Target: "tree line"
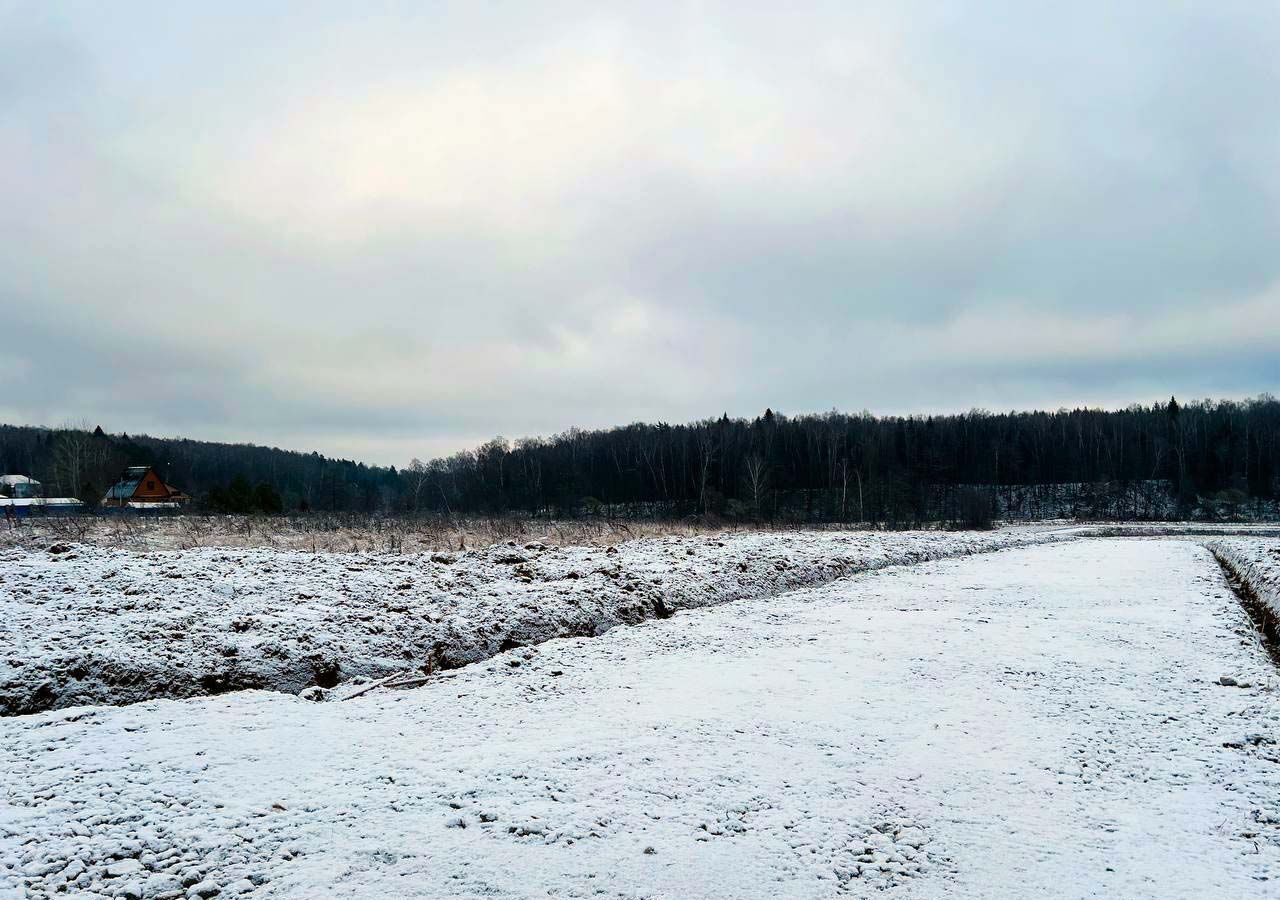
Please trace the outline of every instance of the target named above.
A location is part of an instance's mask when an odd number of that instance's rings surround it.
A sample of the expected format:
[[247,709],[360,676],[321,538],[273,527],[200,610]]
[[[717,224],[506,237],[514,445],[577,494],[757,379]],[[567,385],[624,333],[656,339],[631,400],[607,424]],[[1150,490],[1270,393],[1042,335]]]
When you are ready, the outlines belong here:
[[152,465],[166,482],[193,496],[197,508],[213,512],[244,513],[274,513],[311,510],[381,511],[399,508],[404,484],[395,467],[369,466],[359,462],[248,444],[234,444],[122,434],[115,435],[85,425],[55,429],[0,425],[0,469],[7,473],[28,475],[41,481],[47,496],[77,496],[93,509],[127,466]]
[[1280,475],[1280,401],[1265,394],[1254,399],[1136,404],[1120,410],[1085,409],[922,416],[879,416],[836,412],[788,416],[768,410],[751,419],[723,416],[685,424],[641,423],[601,430],[573,429],[548,438],[494,439],[477,448],[399,469],[265,447],[102,433],[85,428],[53,429],[0,426],[0,462],[7,472],[27,474],[88,501],[100,496],[124,465],[153,464],[169,482],[195,496],[206,509],[230,512],[315,510],[483,515],[709,516],[790,522],[872,522],[895,526],[942,520],[979,524],[995,516],[1083,515],[1142,518],[1275,514]]

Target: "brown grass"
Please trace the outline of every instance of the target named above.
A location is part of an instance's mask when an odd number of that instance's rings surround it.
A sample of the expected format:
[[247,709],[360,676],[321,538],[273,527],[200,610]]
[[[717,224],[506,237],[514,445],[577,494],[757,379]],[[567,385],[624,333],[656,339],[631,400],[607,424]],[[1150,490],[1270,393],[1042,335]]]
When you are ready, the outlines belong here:
[[509,541],[524,543],[536,541],[550,546],[609,545],[635,539],[674,536],[703,536],[735,531],[769,530],[769,525],[730,523],[699,518],[683,520],[554,520],[512,517],[458,518],[315,513],[304,515],[276,517],[190,514],[172,517],[100,516],[34,519],[13,527],[0,526],[0,546],[22,546],[57,541],[79,542],[97,546],[145,551],[219,547],[261,547],[312,552],[366,552],[403,553],[471,549]]

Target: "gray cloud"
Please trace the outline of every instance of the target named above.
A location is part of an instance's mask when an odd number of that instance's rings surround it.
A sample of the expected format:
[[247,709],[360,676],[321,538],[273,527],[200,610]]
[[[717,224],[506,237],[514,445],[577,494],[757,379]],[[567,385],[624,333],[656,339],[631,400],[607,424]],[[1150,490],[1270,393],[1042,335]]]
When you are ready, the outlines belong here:
[[466,3],[364,10],[342,4],[227,4],[214,11],[103,8],[93,4],[0,4],[0,307],[8,327],[0,352],[0,420],[47,423],[88,417],[110,429],[248,440],[396,463],[486,439],[645,419],[865,407],[881,412],[1096,403],[1275,390],[1280,350],[1280,140],[1272,99],[1280,89],[1280,12],[1263,4],[819,4],[785,12],[766,4],[531,5],[520,9]]

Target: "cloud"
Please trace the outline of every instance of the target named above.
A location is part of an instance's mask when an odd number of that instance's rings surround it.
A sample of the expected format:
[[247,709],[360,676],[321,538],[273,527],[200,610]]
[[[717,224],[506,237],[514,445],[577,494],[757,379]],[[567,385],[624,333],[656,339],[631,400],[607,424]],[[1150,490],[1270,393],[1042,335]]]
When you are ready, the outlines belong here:
[[1280,12],[1251,3],[1214,7],[1156,4],[820,4],[790,11],[759,3],[501,7],[437,4],[429,12],[322,4],[138,11],[27,4],[0,7],[0,308],[11,327],[0,353],[0,417],[48,423],[88,417],[109,429],[258,441],[398,463],[501,433],[509,437],[647,419],[866,406],[879,412],[1121,402],[1178,392],[1247,394],[1275,388],[1280,306],[1280,135],[1267,112],[1280,80]]

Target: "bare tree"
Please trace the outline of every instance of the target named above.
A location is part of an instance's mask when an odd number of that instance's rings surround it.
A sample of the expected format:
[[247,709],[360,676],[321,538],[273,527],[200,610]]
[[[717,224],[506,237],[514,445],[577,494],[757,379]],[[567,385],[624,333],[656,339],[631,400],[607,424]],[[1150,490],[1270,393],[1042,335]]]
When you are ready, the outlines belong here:
[[[53,456],[53,467],[58,488],[67,495],[74,496],[86,489],[97,489],[93,483],[100,478],[109,457],[109,447],[93,434],[88,423],[82,421],[65,425],[55,440]],[[83,498],[92,502],[98,498]]]
[[419,458],[413,457],[407,469],[408,475],[412,489],[413,502],[412,507],[415,512],[419,509],[421,492],[428,479],[430,469]]
[[715,436],[709,427],[702,427],[699,432],[697,440],[699,469],[699,508],[704,515],[707,511],[707,483],[712,464],[715,460],[717,455]]
[[763,498],[767,490],[769,473],[767,462],[758,454],[754,453],[745,458],[745,469],[749,501],[754,514],[759,517]]

